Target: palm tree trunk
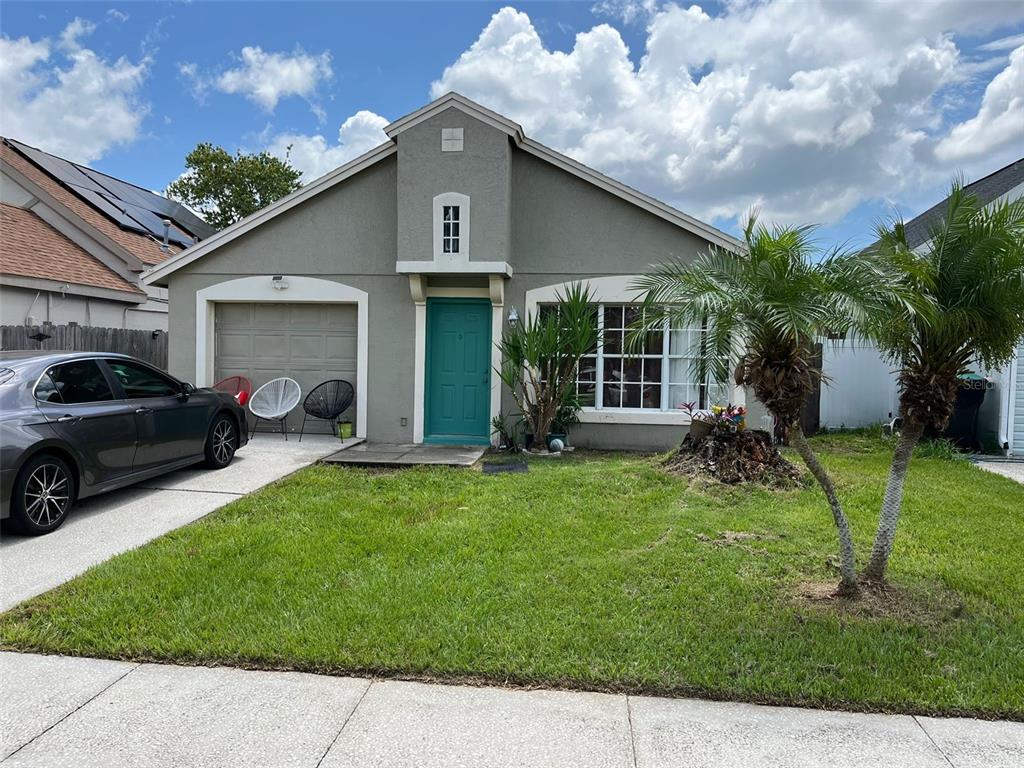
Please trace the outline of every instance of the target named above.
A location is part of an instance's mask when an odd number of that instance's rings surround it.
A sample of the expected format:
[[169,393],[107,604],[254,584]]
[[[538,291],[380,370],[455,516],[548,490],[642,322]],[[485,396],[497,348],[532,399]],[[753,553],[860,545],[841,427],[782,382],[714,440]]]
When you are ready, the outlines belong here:
[[823,490],[830,506],[838,533],[840,545],[840,566],[841,580],[838,593],[844,596],[855,596],[858,591],[854,546],[848,520],[843,510],[831,479],[812,450],[798,422],[791,427],[790,436],[794,446],[804,462]]
[[864,572],[865,578],[872,581],[883,582],[892,548],[900,515],[905,481],[913,452],[923,433],[923,425],[912,425],[903,430],[893,457],[879,518],[878,526],[869,562]]

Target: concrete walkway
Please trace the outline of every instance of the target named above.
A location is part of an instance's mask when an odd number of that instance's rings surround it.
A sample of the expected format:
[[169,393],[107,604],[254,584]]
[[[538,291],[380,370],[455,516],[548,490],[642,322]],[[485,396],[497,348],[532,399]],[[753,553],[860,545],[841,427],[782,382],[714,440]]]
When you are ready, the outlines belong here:
[[486,450],[486,446],[444,445],[438,444],[401,444],[365,442],[342,450],[323,459],[323,463],[374,466],[400,466],[439,465],[469,467],[480,459]]
[[288,672],[256,672],[225,668],[194,668],[0,652],[0,756],[3,766],[193,766],[282,766],[338,768],[345,766],[449,766],[625,768],[771,767],[1018,768],[1024,764],[1024,723],[858,714],[740,704],[574,692],[512,690],[330,677]]
[[202,517],[241,496],[279,479],[339,449],[340,440],[327,436],[305,436],[301,443],[294,439],[285,441],[281,435],[257,434],[253,440],[239,451],[231,465],[221,470],[184,469],[120,490],[87,499],[74,507],[62,527],[52,533],[38,537],[24,537],[6,533],[0,541],[0,611],[6,610],[23,600],[51,589],[117,554],[137,547],[165,533]]
[[975,461],[976,465],[987,471],[1001,475],[1024,485],[1024,459],[979,459]]

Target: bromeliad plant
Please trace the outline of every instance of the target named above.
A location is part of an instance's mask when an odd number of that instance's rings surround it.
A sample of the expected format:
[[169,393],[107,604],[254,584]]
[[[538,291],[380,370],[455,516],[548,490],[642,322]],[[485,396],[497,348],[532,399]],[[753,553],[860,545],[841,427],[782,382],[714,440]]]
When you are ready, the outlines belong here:
[[498,373],[502,381],[510,390],[527,426],[535,441],[543,448],[555,422],[568,423],[579,409],[576,393],[577,374],[581,358],[596,351],[599,338],[597,311],[589,290],[577,283],[557,297],[558,305],[547,312],[540,312],[509,328],[500,343],[502,366]]
[[874,330],[873,336],[879,347],[899,364],[900,406],[903,425],[891,467],[871,556],[863,575],[872,582],[884,580],[900,514],[904,484],[914,449],[927,428],[944,429],[952,414],[960,376],[976,362],[987,368],[999,368],[1008,363],[1024,333],[1024,199],[985,205],[965,190],[961,180],[953,183],[944,218],[930,230],[928,243],[916,253],[908,243],[905,225],[898,219],[879,229],[874,255],[890,265],[901,276],[903,284],[922,299],[928,310],[911,315],[896,308]]
[[689,263],[680,260],[663,264],[638,280],[635,286],[644,296],[644,325],[634,335],[663,327],[666,316],[673,327],[707,327],[698,349],[693,350],[696,381],[726,381],[734,368],[736,383],[750,386],[756,396],[788,430],[793,445],[822,488],[831,510],[840,543],[840,594],[851,595],[857,592],[855,553],[849,524],[831,479],[806,440],[799,425],[804,401],[822,377],[812,361],[815,340],[876,324],[900,300],[892,278],[875,261],[836,251],[823,254],[812,244],[810,227],[764,227],[751,215],[744,230],[746,248],[740,253],[713,248]]

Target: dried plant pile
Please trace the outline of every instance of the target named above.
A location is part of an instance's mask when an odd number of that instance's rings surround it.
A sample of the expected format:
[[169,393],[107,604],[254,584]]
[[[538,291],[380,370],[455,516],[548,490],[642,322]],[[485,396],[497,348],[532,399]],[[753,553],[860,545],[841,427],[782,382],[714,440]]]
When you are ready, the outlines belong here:
[[665,468],[673,474],[699,478],[709,478],[725,484],[754,483],[777,487],[791,486],[801,477],[800,471],[782,456],[773,444],[768,433],[758,430],[721,434],[715,433],[696,439],[688,434],[677,449],[665,460]]

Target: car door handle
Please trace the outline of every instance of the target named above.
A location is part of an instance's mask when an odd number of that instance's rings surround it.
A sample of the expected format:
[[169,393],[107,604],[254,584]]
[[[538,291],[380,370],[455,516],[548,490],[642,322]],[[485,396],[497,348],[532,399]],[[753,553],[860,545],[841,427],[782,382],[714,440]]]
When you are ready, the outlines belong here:
[[56,419],[57,423],[64,423],[75,422],[79,421],[81,417],[76,416],[67,414]]
[[135,410],[135,414],[145,414],[152,413],[153,409],[146,407],[140,407]]

